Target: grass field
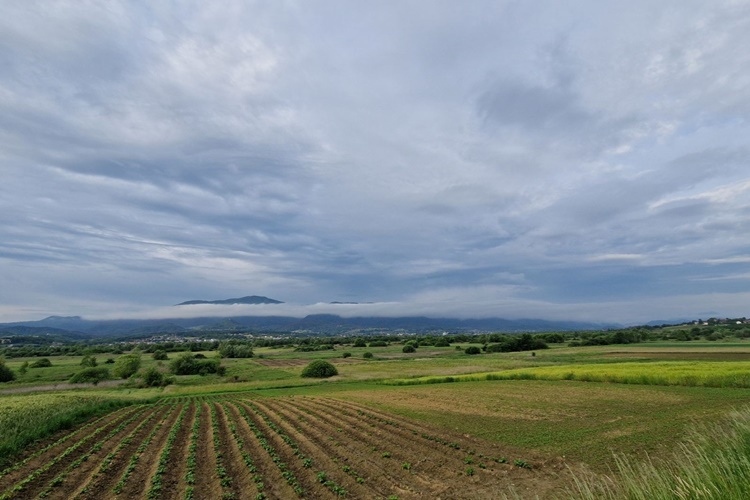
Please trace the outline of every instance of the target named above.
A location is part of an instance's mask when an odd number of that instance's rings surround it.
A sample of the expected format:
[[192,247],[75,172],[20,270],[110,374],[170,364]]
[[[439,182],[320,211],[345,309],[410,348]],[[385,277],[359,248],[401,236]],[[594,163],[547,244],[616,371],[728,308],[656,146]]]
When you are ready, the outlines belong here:
[[[200,498],[194,470],[192,484],[187,475],[199,452],[213,466],[206,476],[212,495],[236,494],[240,485],[267,497],[288,498],[298,487],[318,498],[336,497],[345,489],[349,498],[411,498],[420,494],[441,494],[425,485],[437,482],[454,498],[481,498],[518,494],[522,498],[575,496],[626,498],[622,484],[639,466],[668,460],[686,444],[695,442],[694,429],[723,423],[747,402],[746,389],[750,384],[750,344],[711,342],[574,348],[559,346],[539,352],[468,355],[454,348],[422,347],[414,354],[402,354],[400,345],[378,348],[339,347],[335,351],[295,352],[291,349],[258,349],[254,359],[224,359],[225,376],[179,375],[171,386],[149,389],[104,386],[57,390],[80,366],[81,357],[53,357],[53,367],[30,369],[15,382],[0,385],[0,453],[6,465],[12,460],[27,465],[0,474],[0,494],[9,497],[81,495],[85,498]],[[283,435],[298,443],[282,459],[298,483],[291,484],[266,450],[271,462],[249,466],[266,443],[289,447]],[[323,381],[299,377],[303,367],[311,360],[325,358],[337,365],[340,375]],[[447,451],[460,440],[463,444],[450,471],[414,457],[429,456],[428,449]],[[307,469],[297,454],[327,464],[324,470]],[[165,369],[169,362],[157,362],[144,354],[143,366]],[[607,474],[616,469],[609,482],[603,477],[587,482],[587,474]],[[7,365],[16,371],[29,358],[8,360]],[[261,491],[256,488],[283,480],[287,486]],[[37,389],[45,391],[14,395],[13,391]],[[347,409],[351,417],[339,418],[337,411]],[[367,350],[375,355],[371,361],[361,357]],[[55,429],[75,429],[53,436]],[[406,445],[412,438],[428,442]],[[106,482],[120,474],[117,484]],[[394,461],[376,454],[391,454]],[[595,485],[612,485],[606,491]],[[88,439],[75,438],[97,432]],[[32,439],[46,439],[32,446]],[[225,477],[215,476],[223,467]]]

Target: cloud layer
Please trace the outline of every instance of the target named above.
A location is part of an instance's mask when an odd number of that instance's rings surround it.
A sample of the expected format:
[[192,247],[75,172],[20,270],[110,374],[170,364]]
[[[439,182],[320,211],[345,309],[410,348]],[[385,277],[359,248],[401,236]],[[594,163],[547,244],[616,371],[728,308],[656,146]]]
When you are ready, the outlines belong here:
[[0,28],[0,322],[62,314],[116,317],[192,299],[262,294],[298,305],[340,301],[381,302],[381,312],[636,321],[684,316],[746,315],[750,258],[750,52],[750,4],[728,0],[712,2],[489,2],[456,3],[384,2],[221,2],[136,3],[22,2],[5,6]]

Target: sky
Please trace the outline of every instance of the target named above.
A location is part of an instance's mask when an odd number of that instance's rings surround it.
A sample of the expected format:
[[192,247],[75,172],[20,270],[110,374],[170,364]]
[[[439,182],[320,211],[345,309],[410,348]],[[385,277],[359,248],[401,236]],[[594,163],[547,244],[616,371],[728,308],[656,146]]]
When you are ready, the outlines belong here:
[[[287,302],[284,306],[216,307],[216,315],[329,312],[346,315],[409,315],[561,319],[631,323],[678,318],[750,315],[750,1],[543,1],[240,1],[104,2],[75,0],[6,2],[0,20],[0,322],[40,319],[49,315],[81,315],[88,318],[147,317],[190,314],[171,305],[187,300],[262,295]],[[369,303],[358,305],[329,305],[333,301]]]

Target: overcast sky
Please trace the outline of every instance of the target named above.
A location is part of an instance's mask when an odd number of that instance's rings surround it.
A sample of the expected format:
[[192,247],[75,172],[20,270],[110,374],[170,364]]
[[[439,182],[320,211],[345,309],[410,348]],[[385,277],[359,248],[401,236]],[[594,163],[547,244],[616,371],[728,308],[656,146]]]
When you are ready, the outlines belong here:
[[[367,1],[75,2],[4,2],[0,19],[0,321],[39,319],[51,314],[99,317],[170,314],[166,306],[190,299],[214,299],[256,294],[286,301],[286,311],[594,320],[633,322],[683,317],[750,316],[750,3],[746,1]],[[377,302],[360,306],[304,306],[332,301]]]

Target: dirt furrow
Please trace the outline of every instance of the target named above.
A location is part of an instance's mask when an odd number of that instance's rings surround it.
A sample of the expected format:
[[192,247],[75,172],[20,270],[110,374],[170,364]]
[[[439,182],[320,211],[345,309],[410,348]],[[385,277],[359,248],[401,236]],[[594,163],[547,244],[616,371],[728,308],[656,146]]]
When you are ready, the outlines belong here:
[[83,500],[98,500],[111,495],[111,490],[119,479],[127,466],[130,458],[156,424],[163,419],[169,408],[162,405],[154,406],[154,411],[147,419],[139,419],[141,422],[140,426],[125,442],[121,442],[115,450],[109,455],[105,456],[102,462],[98,464],[96,469],[87,484],[83,485],[78,491],[70,496]]
[[38,464],[38,469],[32,471],[24,478],[17,482],[13,488],[15,491],[10,494],[8,498],[31,498],[44,491],[49,483],[68,467],[72,463],[84,458],[95,449],[98,441],[109,434],[135,420],[139,414],[147,409],[143,406],[139,406],[132,412],[90,433],[84,439],[68,443],[68,448],[54,457],[49,457],[48,461]]
[[[430,457],[440,456],[445,457],[445,465],[435,467],[435,460],[431,466],[419,465],[429,470],[451,467],[452,474],[441,474],[438,469],[434,472],[449,488],[446,492],[446,498],[479,498],[491,491],[499,491],[512,483],[521,484],[544,497],[558,491],[558,487],[565,482],[567,467],[562,459],[536,457],[533,461],[532,469],[516,466],[509,463],[499,463],[495,460],[503,459],[498,449],[497,444],[464,435],[458,435],[397,416],[379,411],[366,406],[328,398],[295,398],[295,402],[304,401],[313,405],[317,404],[336,414],[355,422],[365,419],[379,427],[388,435],[396,435],[401,443],[411,442],[432,448],[434,453],[425,452],[425,456]],[[467,477],[470,468],[472,472],[471,477]]]
[[27,477],[33,472],[38,470],[77,443],[83,441],[87,441],[115,426],[134,412],[138,410],[141,406],[131,406],[113,412],[103,417],[98,418],[91,422],[84,423],[64,437],[60,436],[55,440],[43,445],[24,459],[20,459],[17,464],[5,470],[0,479],[0,493]]
[[174,405],[168,414],[167,414],[147,447],[139,457],[137,463],[124,484],[120,493],[114,494],[118,498],[127,499],[144,498],[151,484],[151,480],[156,470],[161,452],[165,444],[172,427],[179,416],[182,409],[182,404]]
[[196,458],[196,468],[194,477],[193,492],[192,498],[199,499],[210,499],[222,497],[222,488],[216,474],[216,460],[213,447],[213,433],[211,425],[211,418],[210,405],[203,401],[202,405],[198,444]]
[[[298,415],[272,400],[256,400],[252,402],[270,418],[275,424],[296,441],[304,455],[312,459],[311,473],[323,470],[347,490],[349,496],[356,498],[367,498],[386,497],[395,492],[388,486],[399,481],[367,460],[366,454],[352,454],[349,444],[328,439],[335,431],[331,428],[323,429],[300,420]],[[374,466],[377,470],[377,476],[386,476],[386,481],[367,481]],[[399,487],[398,492],[401,493],[408,490]]]
[[251,479],[250,472],[244,464],[241,454],[229,427],[228,416],[220,403],[213,403],[216,410],[216,414],[219,432],[220,448],[222,451],[222,461],[229,479],[225,488],[226,492],[237,498],[242,498],[242,492],[248,493],[257,490]]
[[[237,433],[243,444],[243,450],[252,460],[254,470],[251,474],[251,478],[255,484],[256,491],[262,492],[268,499],[291,499],[298,496],[283,476],[281,471],[273,461],[266,450],[262,446],[254,432],[250,427],[243,413],[247,415],[251,414],[250,410],[238,407],[235,401],[227,401],[226,408],[235,423]],[[251,418],[251,422],[255,423]]]
[[383,447],[381,442],[362,432],[351,429],[349,425],[323,418],[314,409],[307,413],[286,401],[277,401],[272,404],[299,425],[304,433],[328,454],[335,457],[342,463],[349,465],[365,480],[365,484],[376,485],[384,496],[396,495],[400,498],[420,498],[425,494],[437,498],[440,489],[440,483],[422,473],[412,469],[411,464],[414,455],[403,455],[412,458],[406,459],[393,454],[389,446]]
[[[242,440],[245,450],[252,459],[256,472],[250,477],[254,482],[261,481],[261,489],[268,499],[291,499],[298,498],[297,494],[282,475],[281,471],[263,448],[241,411],[237,401],[227,401],[227,407],[236,425],[236,429]],[[252,411],[242,406],[245,415],[252,416]],[[250,421],[255,424],[255,420],[250,417]],[[257,485],[253,485],[256,489],[251,491],[257,491]]]
[[474,451],[457,450],[425,439],[420,435],[380,422],[368,422],[335,408],[323,405],[314,398],[294,399],[304,409],[308,409],[333,426],[338,421],[339,428],[345,433],[350,432],[369,443],[375,443],[379,450],[384,450],[398,463],[408,464],[413,474],[420,477],[424,488],[446,498],[456,498],[462,495],[461,489],[457,490],[450,485],[465,483],[505,482],[507,476],[512,470],[513,466],[497,464],[486,458],[477,456]]
[[183,499],[186,486],[184,479],[187,463],[187,459],[189,451],[190,438],[197,407],[195,403],[185,403],[189,405],[167,460],[168,466],[162,478],[161,484],[162,484],[159,498],[172,499]]
[[72,462],[59,476],[54,479],[41,496],[64,499],[75,497],[89,482],[99,468],[103,460],[118,447],[120,442],[138,430],[142,422],[147,421],[158,411],[152,406],[143,413],[136,416],[120,429],[116,428],[110,433],[102,437],[92,449],[87,457]]
[[301,457],[297,456],[291,446],[284,441],[255,411],[250,405],[245,402],[233,402],[240,408],[244,409],[249,418],[263,434],[265,439],[278,456],[277,463],[277,467],[281,463],[285,471],[289,471],[296,479],[304,493],[305,498],[313,498],[317,499],[332,498],[337,498],[330,489],[323,485],[320,480],[314,477],[314,470],[303,467]]

